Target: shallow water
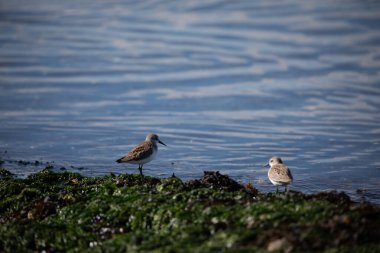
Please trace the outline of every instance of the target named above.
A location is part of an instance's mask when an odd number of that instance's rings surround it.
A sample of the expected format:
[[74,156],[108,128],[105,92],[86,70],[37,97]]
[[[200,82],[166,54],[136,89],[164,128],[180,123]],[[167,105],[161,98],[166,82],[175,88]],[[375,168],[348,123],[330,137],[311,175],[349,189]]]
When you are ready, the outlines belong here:
[[254,186],[266,191],[274,191],[266,175],[267,169],[262,167],[272,155],[280,155],[296,177],[291,189],[309,192],[332,190],[343,190],[356,200],[380,201],[380,3],[366,1],[325,2],[285,1],[89,1],[0,1],[0,158],[6,161],[3,166],[22,176],[39,170],[46,165],[19,165],[17,160],[53,162],[56,168],[64,167],[88,175],[103,175],[109,173],[137,173],[137,167],[115,164],[115,160],[125,153],[135,144],[143,140],[148,132],[156,132],[169,147],[160,147],[157,159],[146,165],[144,171],[146,175],[167,176],[174,173],[184,179],[199,178],[204,170],[219,170],[244,183],[252,182]]

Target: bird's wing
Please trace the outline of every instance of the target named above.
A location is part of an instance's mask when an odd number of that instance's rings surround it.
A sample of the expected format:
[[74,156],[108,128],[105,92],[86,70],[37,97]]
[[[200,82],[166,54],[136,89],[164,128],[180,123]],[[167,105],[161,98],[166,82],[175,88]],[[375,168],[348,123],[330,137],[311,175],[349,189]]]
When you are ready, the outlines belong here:
[[271,170],[272,170],[271,176],[273,180],[286,183],[291,182],[293,179],[292,175],[289,169],[289,168],[284,165],[280,164],[276,164],[278,165],[274,165]]
[[293,178],[292,174],[290,170],[290,168],[289,170],[286,166],[287,172],[288,177],[291,179],[292,182]]
[[153,153],[153,148],[151,143],[143,142],[133,148],[129,153],[118,160],[118,162],[122,162],[135,161],[143,159],[149,156]]

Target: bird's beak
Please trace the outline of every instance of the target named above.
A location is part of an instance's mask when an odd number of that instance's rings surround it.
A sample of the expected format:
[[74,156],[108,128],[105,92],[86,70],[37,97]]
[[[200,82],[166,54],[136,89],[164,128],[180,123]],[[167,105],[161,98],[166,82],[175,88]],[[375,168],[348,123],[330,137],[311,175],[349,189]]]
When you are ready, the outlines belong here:
[[264,167],[270,167],[269,163],[263,166]]
[[158,142],[163,145],[166,146],[168,146],[166,144],[159,140]]

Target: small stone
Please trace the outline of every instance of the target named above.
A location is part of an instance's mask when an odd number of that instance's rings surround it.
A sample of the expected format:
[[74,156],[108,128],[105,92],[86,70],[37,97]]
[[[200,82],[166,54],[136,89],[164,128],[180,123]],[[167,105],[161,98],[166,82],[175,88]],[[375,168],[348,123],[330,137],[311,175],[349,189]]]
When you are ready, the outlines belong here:
[[287,253],[291,252],[292,248],[292,247],[289,242],[288,242],[286,238],[280,238],[282,239],[277,239],[273,241],[270,242],[267,247],[267,250],[271,252],[272,251],[277,251],[281,250],[286,253]]
[[34,219],[34,216],[32,211],[29,211],[27,215],[27,218],[30,220]]

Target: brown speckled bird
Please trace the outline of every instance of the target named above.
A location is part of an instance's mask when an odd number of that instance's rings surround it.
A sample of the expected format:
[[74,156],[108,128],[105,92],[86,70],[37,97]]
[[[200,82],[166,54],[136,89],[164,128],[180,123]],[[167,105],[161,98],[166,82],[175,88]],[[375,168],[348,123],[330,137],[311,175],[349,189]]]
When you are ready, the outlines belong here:
[[153,160],[158,150],[157,143],[167,146],[159,139],[158,135],[152,133],[147,135],[145,141],[144,141],[136,146],[127,154],[116,161],[118,163],[123,163],[138,164],[139,166],[138,170],[139,168],[140,175],[143,175],[142,170],[143,165]]
[[277,187],[276,193],[277,191],[278,193],[278,185],[285,186],[285,191],[287,191],[287,185],[291,183],[292,183],[293,179],[291,172],[287,166],[283,164],[281,158],[275,156],[270,159],[268,164],[265,166],[267,167],[271,166],[268,172],[268,177],[272,184],[276,185]]

